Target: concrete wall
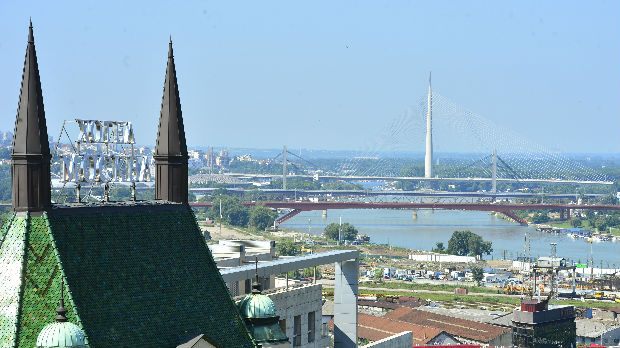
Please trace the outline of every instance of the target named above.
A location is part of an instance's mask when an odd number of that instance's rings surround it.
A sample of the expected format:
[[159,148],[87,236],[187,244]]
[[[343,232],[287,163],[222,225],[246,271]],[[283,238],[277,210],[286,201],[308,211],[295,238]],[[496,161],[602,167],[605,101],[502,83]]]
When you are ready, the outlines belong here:
[[497,337],[489,342],[488,346],[491,347],[508,347],[512,346],[512,331],[510,330],[505,333]]
[[541,323],[551,321],[561,320],[573,318],[575,317],[575,312],[573,306],[564,305],[562,306],[558,306],[554,308],[549,308],[548,310],[533,312],[522,311],[519,309],[513,311],[513,322],[532,324]]
[[435,262],[446,262],[465,263],[476,262],[475,257],[463,256],[452,255],[436,254],[427,254],[423,255],[409,255],[408,259],[416,261]]
[[[274,248],[259,249],[254,245],[255,249],[250,249],[239,241],[220,241],[225,243],[209,245],[209,248],[215,260],[218,269],[232,268],[242,266],[255,261],[257,257],[259,262],[264,261],[271,261],[275,252]],[[246,287],[246,281],[230,282],[226,283],[230,293],[234,297],[248,293],[251,289],[251,284],[254,279],[250,279],[249,287]],[[271,275],[269,279],[260,279],[263,290],[275,288],[275,276]],[[260,242],[258,246],[264,245],[268,247],[276,243],[272,241],[247,241],[247,243]],[[250,254],[249,250],[253,250],[255,253]],[[259,254],[257,251],[261,251]]]
[[400,333],[375,342],[364,346],[361,348],[398,348],[413,347],[413,335],[411,331],[406,331],[401,333]]
[[[300,314],[301,320],[301,347],[306,348],[317,348],[328,347],[331,341],[329,337],[321,335],[322,321],[322,286],[319,284],[310,284],[302,286],[287,289],[279,289],[272,292],[265,292],[273,301],[278,315],[280,316],[280,320],[286,319],[286,335],[289,337],[292,347],[294,335],[294,317]],[[308,313],[315,312],[314,322],[315,334],[314,342],[308,343]]]

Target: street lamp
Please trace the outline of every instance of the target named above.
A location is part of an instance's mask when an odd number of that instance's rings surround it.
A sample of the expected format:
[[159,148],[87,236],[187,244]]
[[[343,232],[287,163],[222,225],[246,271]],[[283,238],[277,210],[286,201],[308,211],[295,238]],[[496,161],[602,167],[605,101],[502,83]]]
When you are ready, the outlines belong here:
[[593,240],[594,239],[590,238],[584,242],[589,243],[590,243],[590,262],[591,274],[590,279],[592,283],[593,280],[593,252],[592,248]]

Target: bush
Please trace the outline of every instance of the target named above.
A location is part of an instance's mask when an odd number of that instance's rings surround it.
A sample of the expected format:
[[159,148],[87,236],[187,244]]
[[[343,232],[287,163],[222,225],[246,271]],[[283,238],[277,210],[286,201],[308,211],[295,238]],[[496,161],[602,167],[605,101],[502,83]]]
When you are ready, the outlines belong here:
[[276,244],[276,250],[280,256],[292,256],[296,255],[299,251],[299,249],[295,242],[291,239],[290,238],[286,238]]

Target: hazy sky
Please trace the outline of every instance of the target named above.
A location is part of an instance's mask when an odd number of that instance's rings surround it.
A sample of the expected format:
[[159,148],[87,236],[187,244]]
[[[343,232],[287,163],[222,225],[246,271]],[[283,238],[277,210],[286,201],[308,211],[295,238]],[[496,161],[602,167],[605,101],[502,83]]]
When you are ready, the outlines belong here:
[[56,140],[63,119],[79,118],[134,121],[138,143],[155,144],[169,38],[172,34],[188,144],[239,147],[277,147],[356,150],[426,93],[428,73],[432,69],[434,90],[458,104],[547,147],[572,152],[620,152],[620,2],[614,1],[287,1],[179,1],[175,2],[135,1],[31,1],[27,2],[0,0],[0,114],[4,120],[0,129],[13,130],[27,38],[28,17],[32,15],[49,132]]

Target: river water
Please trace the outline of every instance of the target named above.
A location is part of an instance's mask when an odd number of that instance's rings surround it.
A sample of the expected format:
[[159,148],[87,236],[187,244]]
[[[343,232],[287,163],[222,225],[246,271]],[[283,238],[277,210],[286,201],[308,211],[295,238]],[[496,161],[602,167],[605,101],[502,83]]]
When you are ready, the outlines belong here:
[[[435,247],[436,242],[441,241],[446,246],[454,230],[469,230],[481,236],[486,241],[492,241],[494,251],[484,259],[514,259],[524,253],[524,239],[526,230],[530,241],[530,255],[534,257],[548,256],[551,250],[550,243],[557,243],[557,256],[566,258],[572,261],[584,263],[590,258],[590,243],[585,243],[583,239],[573,239],[564,234],[555,234],[536,231],[535,227],[519,225],[486,212],[469,211],[419,210],[415,219],[411,210],[329,210],[324,220],[321,211],[303,212],[282,224],[283,228],[296,231],[320,235],[327,224],[341,221],[351,223],[363,234],[370,236],[371,242],[428,251]],[[620,267],[620,242],[594,242],[592,246],[594,266],[599,268],[602,260],[604,269]]]

